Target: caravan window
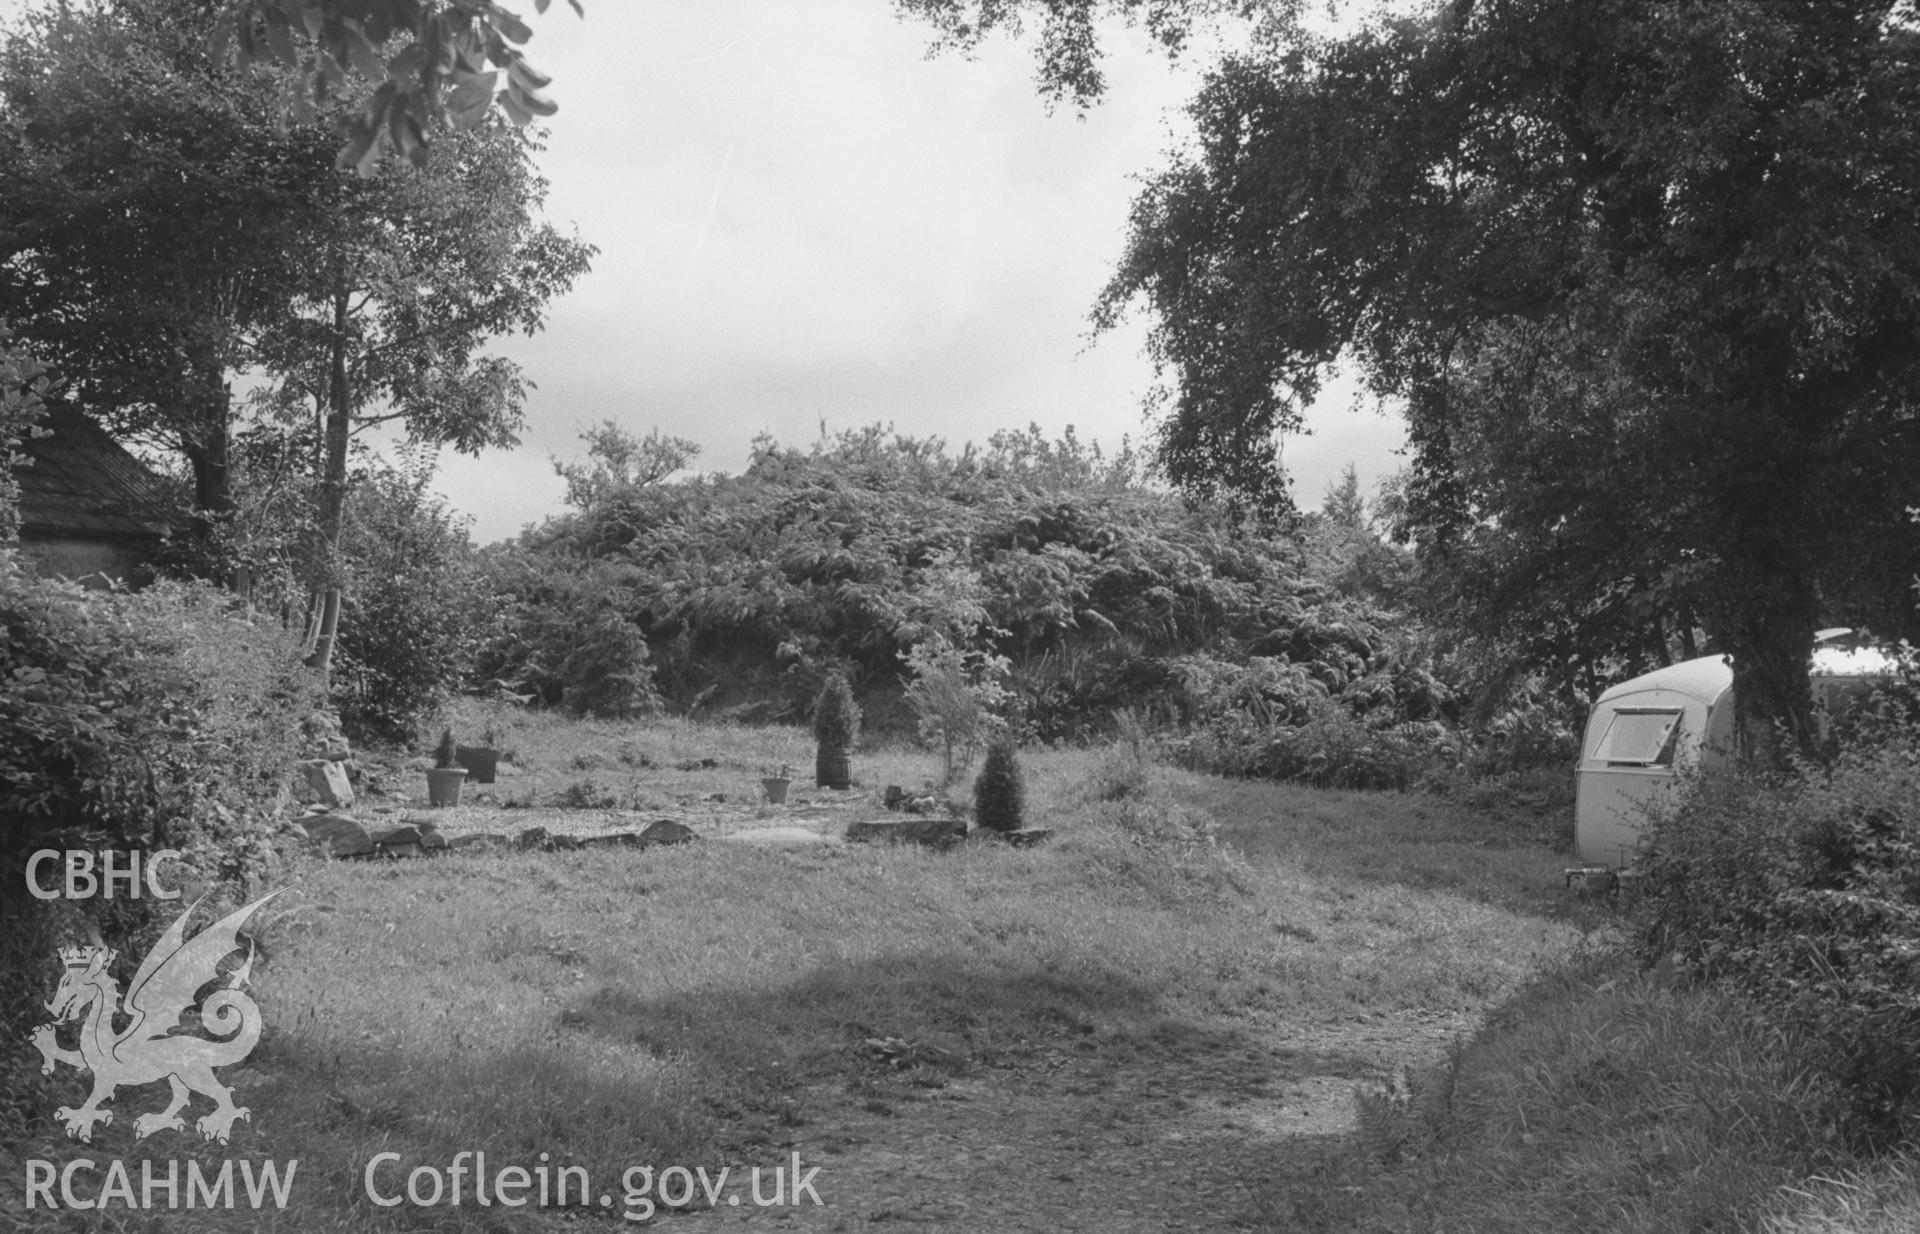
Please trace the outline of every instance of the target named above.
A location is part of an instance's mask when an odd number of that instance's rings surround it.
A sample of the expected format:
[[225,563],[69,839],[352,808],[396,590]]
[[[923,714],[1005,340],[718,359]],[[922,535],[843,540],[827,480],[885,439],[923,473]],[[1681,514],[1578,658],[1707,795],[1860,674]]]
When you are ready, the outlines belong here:
[[1615,711],[1595,750],[1594,757],[1609,763],[1646,766],[1671,765],[1681,713],[1678,709],[1623,709]]

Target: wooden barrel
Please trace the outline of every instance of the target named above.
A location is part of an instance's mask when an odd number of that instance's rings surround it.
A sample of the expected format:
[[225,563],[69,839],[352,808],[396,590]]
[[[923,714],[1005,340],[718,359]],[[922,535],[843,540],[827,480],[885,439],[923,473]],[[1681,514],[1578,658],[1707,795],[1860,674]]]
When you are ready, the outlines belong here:
[[819,747],[816,760],[816,785],[820,787],[844,790],[851,788],[851,750],[844,747]]

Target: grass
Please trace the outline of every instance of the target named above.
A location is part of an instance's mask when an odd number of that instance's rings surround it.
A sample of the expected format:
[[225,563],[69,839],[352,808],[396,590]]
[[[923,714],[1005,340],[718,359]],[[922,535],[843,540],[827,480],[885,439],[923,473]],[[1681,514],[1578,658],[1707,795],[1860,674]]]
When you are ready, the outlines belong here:
[[[439,1166],[463,1149],[526,1163],[544,1151],[603,1180],[636,1162],[770,1162],[809,1116],[820,1085],[858,1083],[869,1038],[903,1042],[916,1067],[953,1070],[1019,1062],[1056,1042],[1093,1037],[1106,1049],[1148,1048],[1238,1017],[1341,1018],[1358,1009],[1477,1006],[1510,990],[1569,933],[1473,897],[1366,881],[1329,882],[1277,861],[1251,860],[1219,840],[1212,814],[1184,799],[1195,783],[1122,753],[1070,749],[1024,755],[1034,821],[1055,828],[1056,843],[1027,851],[982,844],[940,856],[913,848],[777,853],[713,844],[650,853],[504,853],[374,866],[301,861],[260,932],[259,984],[270,1032],[232,1081],[262,1116],[246,1134],[250,1153],[302,1160],[300,1213],[248,1215],[247,1228],[404,1225],[407,1210],[374,1210],[360,1193],[359,1168],[380,1150]],[[801,731],[532,722],[504,739],[529,777],[621,766],[661,802],[810,748]],[[923,786],[934,761],[916,750],[862,751],[862,779]],[[118,1124],[102,1131],[92,1154],[178,1154],[179,1145],[135,1144]],[[36,1151],[69,1160],[84,1150],[46,1136]]]
[[1843,1171],[1835,1177],[1822,1177],[1781,1189],[1772,1207],[1763,1216],[1760,1227],[1764,1234],[1906,1234],[1920,1228],[1920,1162],[1910,1157],[1880,1161],[1867,1168]]
[[[1711,992],[1678,989],[1575,955],[1584,920],[1558,889],[1564,853],[1543,842],[1538,813],[1472,797],[1322,792],[1172,772],[1154,764],[1144,744],[1022,752],[1032,823],[1055,829],[1054,843],[1030,850],[978,843],[946,854],[860,847],[784,853],[711,843],[670,850],[484,854],[377,865],[295,861],[259,932],[258,988],[269,1029],[250,1060],[225,1075],[257,1113],[228,1150],[164,1136],[135,1144],[128,1115],[84,1147],[61,1139],[44,1112],[78,1094],[74,1073],[29,1078],[23,1157],[299,1159],[298,1201],[283,1213],[89,1214],[92,1229],[548,1229],[562,1213],[374,1207],[360,1173],[377,1152],[442,1169],[461,1151],[484,1151],[491,1162],[579,1166],[599,1188],[633,1164],[744,1165],[778,1162],[836,1093],[865,1091],[878,1039],[908,1079],[1030,1064],[1067,1041],[1144,1054],[1262,1024],[1336,1023],[1386,1012],[1502,1009],[1439,1070],[1362,1099],[1357,1144],[1285,1165],[1267,1197],[1277,1229],[1718,1229],[1766,1216],[1778,1234],[1844,1229],[1861,1214],[1911,1212],[1914,1174],[1850,1161],[1825,1137],[1820,1094],[1746,1014]],[[812,740],[802,730],[553,721],[519,714],[502,739],[537,800],[617,767],[630,799],[667,805],[789,762],[807,779]],[[862,749],[855,772],[867,788],[926,785],[937,759],[919,750]],[[0,1208],[18,1213],[16,1170],[0,1180]]]
[[1361,1098],[1360,1154],[1324,1167],[1285,1196],[1291,1228],[1453,1230],[1510,1234],[1557,1228],[1644,1232],[1749,1230],[1776,1191],[1840,1161],[1843,1152],[1834,1139],[1833,1096],[1774,1034],[1744,1009],[1712,989],[1678,987],[1598,952],[1558,966],[1498,1012],[1481,1032],[1429,1072]]

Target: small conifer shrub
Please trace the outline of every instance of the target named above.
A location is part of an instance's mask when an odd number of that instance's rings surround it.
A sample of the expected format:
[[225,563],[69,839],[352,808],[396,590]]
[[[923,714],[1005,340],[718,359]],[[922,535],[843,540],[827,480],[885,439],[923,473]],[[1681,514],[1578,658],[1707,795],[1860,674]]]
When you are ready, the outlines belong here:
[[982,827],[1000,832],[1010,832],[1024,828],[1024,785],[1012,742],[1003,738],[990,744],[975,786],[976,819]]
[[844,673],[835,671],[828,677],[816,699],[814,711],[814,728],[818,746],[827,749],[849,749],[856,743],[861,721],[861,712],[853,697],[850,685]]
[[445,728],[434,754],[434,768],[439,769],[449,769],[457,765],[457,744],[450,728]]

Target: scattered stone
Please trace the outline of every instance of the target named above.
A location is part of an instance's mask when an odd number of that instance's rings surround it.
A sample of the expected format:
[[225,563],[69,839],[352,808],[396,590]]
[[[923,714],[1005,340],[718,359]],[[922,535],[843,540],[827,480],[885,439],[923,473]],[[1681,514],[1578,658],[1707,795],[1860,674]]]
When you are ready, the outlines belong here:
[[902,808],[908,813],[918,815],[930,814],[936,812],[939,807],[935,798],[931,796],[923,796],[906,800]]
[[727,800],[727,794],[723,793],[715,793],[709,795],[707,800],[716,803],[725,803]]
[[620,832],[593,836],[578,837],[581,847],[620,846],[636,847],[644,845],[641,836],[633,832]]
[[855,821],[848,825],[844,838],[851,842],[878,843],[914,843],[937,848],[945,848],[965,838],[968,832],[965,820],[950,818],[922,818],[910,820]]
[[[546,828],[537,826],[520,831],[515,841],[516,846],[522,849],[537,849],[544,852],[573,851],[586,847],[591,842],[588,838],[562,833],[550,833]],[[619,839],[618,835],[611,837],[596,837],[600,840]]]
[[680,844],[690,842],[697,838],[696,834],[690,827],[670,819],[660,819],[651,824],[640,833],[639,839],[643,846]]
[[450,850],[461,850],[470,849],[483,850],[504,847],[513,842],[506,835],[498,833],[474,833],[456,837],[447,842]]
[[997,834],[1001,839],[1015,847],[1033,847],[1049,839],[1052,833],[1051,828],[1040,828],[1028,827]]
[[374,852],[374,846],[366,830],[351,818],[335,815],[318,815],[305,820],[304,827],[310,839],[315,845],[324,849],[330,857],[341,858],[365,856]]
[[794,826],[779,826],[752,829],[724,834],[716,838],[721,841],[756,847],[786,850],[837,846],[841,841],[806,828]]
[[354,801],[354,793],[345,772],[339,763],[323,759],[305,759],[297,763],[309,786],[323,803],[331,807],[350,807]]
[[418,857],[443,854],[448,850],[448,842],[435,827],[424,823],[419,825],[405,825],[369,833],[374,855],[393,858]]

